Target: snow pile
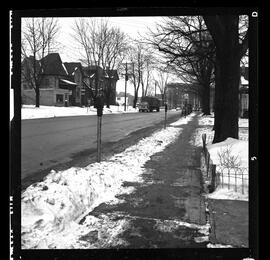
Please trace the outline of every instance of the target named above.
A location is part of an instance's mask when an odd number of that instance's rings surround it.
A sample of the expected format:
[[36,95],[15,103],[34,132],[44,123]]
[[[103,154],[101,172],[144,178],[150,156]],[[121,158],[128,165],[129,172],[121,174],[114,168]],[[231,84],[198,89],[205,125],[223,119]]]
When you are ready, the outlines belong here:
[[72,227],[76,229],[78,221],[102,202],[108,202],[117,203],[115,195],[133,191],[128,188],[124,188],[122,185],[124,181],[137,182],[143,181],[140,176],[144,171],[143,165],[149,160],[152,155],[161,151],[169,144],[175,140],[180,134],[183,129],[172,127],[167,127],[141,140],[135,145],[128,148],[123,152],[112,156],[109,160],[98,163],[94,163],[84,168],[71,168],[67,170],[59,172],[52,171],[43,181],[28,187],[22,195],[21,210],[22,208],[22,219],[21,223],[22,231],[22,248],[52,248],[56,246],[64,248],[70,248],[75,238],[66,230],[71,230],[76,233]]
[[192,119],[195,115],[195,113],[191,113],[190,115],[186,117],[182,117],[178,120],[177,121],[170,124],[170,126],[178,126],[186,124],[191,120],[192,120]]
[[213,163],[213,164],[220,165],[220,160],[219,155],[223,155],[224,153],[229,152],[231,156],[238,157],[239,160],[241,164],[241,168],[242,167],[248,168],[248,142],[246,141],[236,139],[232,138],[227,138],[225,141],[213,144],[208,144],[207,147],[209,154],[210,152],[210,157]]
[[[22,109],[21,110],[21,120],[25,119],[46,118],[56,117],[73,116],[82,116],[97,115],[96,109],[93,106],[89,107],[78,107],[72,106],[68,107],[46,106],[41,106],[38,108],[33,105],[23,105]],[[104,107],[103,112],[103,114],[120,113],[129,113],[136,112],[139,110],[136,108],[132,108],[134,107],[128,106],[126,111],[124,111],[124,107],[122,106],[116,106],[112,105],[108,108]]]
[[[222,142],[214,144],[212,142],[214,135],[213,127],[214,123],[214,114],[207,116],[201,116],[198,121],[199,126],[191,138],[190,143],[195,146],[202,147],[203,144],[201,135],[206,134],[206,142],[207,148],[210,154],[210,164],[216,164],[216,170],[218,177],[218,186],[214,192],[208,195],[209,198],[216,199],[248,200],[248,188],[249,184],[248,167],[248,129],[249,123],[248,119],[239,118],[239,140],[237,139],[229,138]],[[204,156],[202,156],[202,171],[206,170],[206,166]],[[210,179],[204,176],[205,185],[210,184]],[[233,166],[230,169],[229,165]]]
[[216,170],[219,180],[219,184],[216,190],[207,197],[217,199],[248,200],[248,183],[249,179],[248,172],[248,141],[245,141],[232,138],[227,138],[225,141],[209,145],[206,146],[210,155],[210,163],[216,165]]
[[233,248],[233,246],[229,245],[215,244],[208,243],[207,246],[207,248]]
[[230,189],[226,188],[222,188],[220,185],[214,192],[207,195],[208,198],[213,199],[233,200],[237,200],[248,201],[248,196],[245,192],[245,194],[243,194],[240,192],[235,192],[233,188]]

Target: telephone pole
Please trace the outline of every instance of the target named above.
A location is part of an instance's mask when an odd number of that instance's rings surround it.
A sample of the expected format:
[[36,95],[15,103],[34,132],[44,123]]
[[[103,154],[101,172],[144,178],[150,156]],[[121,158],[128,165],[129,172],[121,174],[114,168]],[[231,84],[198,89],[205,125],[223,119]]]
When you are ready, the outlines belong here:
[[127,85],[128,78],[127,69],[127,63],[126,61],[125,74],[125,98],[124,107],[124,111],[126,111],[126,99]]

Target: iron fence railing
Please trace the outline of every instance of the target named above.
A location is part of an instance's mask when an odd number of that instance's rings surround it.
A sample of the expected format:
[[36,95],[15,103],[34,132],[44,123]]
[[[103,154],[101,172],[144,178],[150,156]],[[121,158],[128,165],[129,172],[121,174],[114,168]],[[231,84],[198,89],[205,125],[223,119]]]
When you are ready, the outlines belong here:
[[204,165],[203,169],[202,169],[205,175],[206,180],[209,184],[209,191],[212,192],[219,186],[223,188],[227,188],[229,190],[233,190],[236,192],[240,192],[243,194],[247,194],[249,190],[249,181],[248,168],[237,166],[239,167],[229,167],[221,165],[217,165],[213,164],[206,146],[206,134],[203,134],[202,137],[203,144],[202,159],[203,159],[202,164]]

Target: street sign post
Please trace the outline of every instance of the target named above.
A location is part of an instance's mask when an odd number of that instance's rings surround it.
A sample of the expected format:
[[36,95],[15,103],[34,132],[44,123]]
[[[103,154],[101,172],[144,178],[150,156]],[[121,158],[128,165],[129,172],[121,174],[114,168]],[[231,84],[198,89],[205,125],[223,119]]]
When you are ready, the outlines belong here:
[[167,114],[167,104],[165,104],[165,117],[164,128],[166,128]]
[[96,100],[96,104],[95,105],[97,109],[97,162],[100,162],[101,160],[101,129],[102,123],[103,107],[104,103],[102,98],[101,96],[97,96],[95,102]]

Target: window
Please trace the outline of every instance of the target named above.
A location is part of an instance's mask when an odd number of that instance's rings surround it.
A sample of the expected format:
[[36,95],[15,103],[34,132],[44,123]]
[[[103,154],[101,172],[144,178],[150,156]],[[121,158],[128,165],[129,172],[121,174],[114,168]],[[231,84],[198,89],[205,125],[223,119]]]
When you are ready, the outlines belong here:
[[61,94],[56,94],[56,102],[59,103],[63,103],[63,95]]
[[76,88],[76,98],[79,98],[80,96],[80,89],[78,88]]
[[47,86],[51,83],[50,82],[48,78],[46,78],[44,84],[45,82],[46,87]]

